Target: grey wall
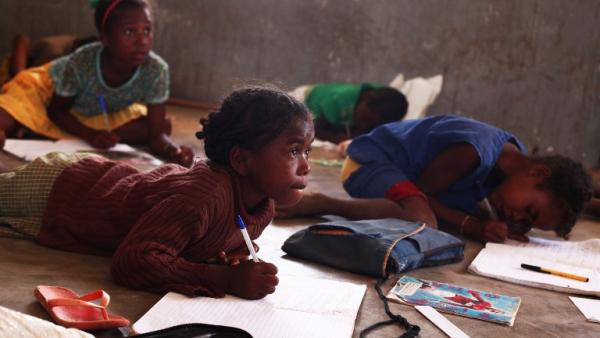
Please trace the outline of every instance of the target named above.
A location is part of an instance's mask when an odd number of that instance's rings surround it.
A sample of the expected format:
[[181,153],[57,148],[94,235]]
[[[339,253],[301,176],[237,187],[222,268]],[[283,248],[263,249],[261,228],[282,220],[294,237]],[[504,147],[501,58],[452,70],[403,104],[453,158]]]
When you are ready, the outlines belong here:
[[[280,83],[289,88],[300,84],[330,81],[364,81],[389,82],[397,72],[402,72],[408,77],[444,74],[444,89],[430,110],[431,114],[458,113],[498,125],[511,131],[523,140],[530,149],[539,148],[541,153],[556,152],[572,156],[589,165],[596,165],[600,152],[600,1],[594,0],[445,0],[354,0],[154,0],[155,20],[155,50],[171,64],[172,96],[215,102],[234,85],[250,79]],[[36,38],[44,35],[71,32],[82,34],[93,33],[92,14],[85,0],[0,0],[0,52],[7,53],[11,36],[20,30]]]

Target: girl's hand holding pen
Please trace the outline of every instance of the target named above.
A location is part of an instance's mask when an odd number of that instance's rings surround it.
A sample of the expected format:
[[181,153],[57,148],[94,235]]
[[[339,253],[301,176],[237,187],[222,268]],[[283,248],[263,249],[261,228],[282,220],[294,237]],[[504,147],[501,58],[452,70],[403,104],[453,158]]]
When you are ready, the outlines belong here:
[[236,265],[230,265],[225,267],[223,284],[226,285],[226,292],[232,295],[248,299],[259,299],[263,298],[267,295],[275,292],[276,285],[278,284],[277,267],[273,264],[261,261],[257,263],[250,260],[245,260]]
[[[249,256],[250,254],[247,248],[245,246],[235,250],[228,253],[223,251],[219,252],[218,256],[210,259],[206,262],[212,264],[229,265],[236,265],[243,261],[251,259]],[[256,243],[252,243],[256,252],[259,252],[259,247]]]

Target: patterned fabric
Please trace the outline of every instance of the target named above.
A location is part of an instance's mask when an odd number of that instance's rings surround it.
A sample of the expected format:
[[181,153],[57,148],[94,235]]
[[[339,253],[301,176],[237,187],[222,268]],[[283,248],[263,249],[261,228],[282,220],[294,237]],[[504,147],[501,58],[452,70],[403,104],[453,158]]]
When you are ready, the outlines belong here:
[[[48,73],[50,63],[42,66],[28,69],[20,72],[10,81],[3,86],[0,96],[0,107],[4,109],[20,123],[37,133],[53,139],[74,138],[74,136],[62,130],[48,118],[46,108],[54,91],[54,87]],[[146,115],[147,109],[143,104],[135,103],[121,111],[108,114],[110,126],[114,129],[142,116]],[[97,130],[105,129],[103,114],[90,117],[84,116],[71,109],[71,114],[84,125]]]
[[5,237],[28,238],[33,239],[39,233],[49,194],[57,177],[62,173],[63,169],[84,158],[96,155],[90,154],[74,154],[50,153],[31,162],[7,172],[0,174],[0,236]]
[[102,75],[100,57],[103,47],[99,41],[85,45],[73,53],[51,62],[50,74],[55,86],[55,91],[58,95],[66,97],[75,97],[73,109],[85,116],[95,116],[102,113],[98,101],[98,96],[104,96],[108,113],[116,112],[124,109],[135,102],[142,102],[148,104],[155,104],[164,103],[169,97],[169,74],[167,62],[151,51],[144,63],[138,67],[134,74],[126,83],[119,87],[109,87],[104,81]]

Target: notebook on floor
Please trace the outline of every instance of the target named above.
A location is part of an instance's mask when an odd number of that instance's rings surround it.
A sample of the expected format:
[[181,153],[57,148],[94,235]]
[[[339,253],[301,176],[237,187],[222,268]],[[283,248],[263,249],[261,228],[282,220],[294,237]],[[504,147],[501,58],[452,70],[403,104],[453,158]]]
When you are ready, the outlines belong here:
[[338,281],[285,275],[278,276],[280,281],[275,293],[259,300],[248,300],[228,295],[223,298],[198,297],[191,298],[172,292],[167,294],[133,325],[133,330],[137,333],[144,333],[182,324],[199,323],[228,326],[240,328],[248,332],[255,338],[279,337],[294,338],[351,338],[358,311],[367,286]]

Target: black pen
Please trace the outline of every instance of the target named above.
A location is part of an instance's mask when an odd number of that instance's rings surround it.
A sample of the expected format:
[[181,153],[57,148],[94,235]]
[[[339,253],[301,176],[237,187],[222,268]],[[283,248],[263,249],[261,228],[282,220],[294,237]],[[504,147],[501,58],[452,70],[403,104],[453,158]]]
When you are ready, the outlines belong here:
[[533,271],[550,274],[563,277],[580,281],[584,282],[588,282],[590,278],[586,277],[577,275],[569,273],[551,269],[541,267],[527,264],[522,263],[524,264],[521,264],[521,268],[522,268]]

